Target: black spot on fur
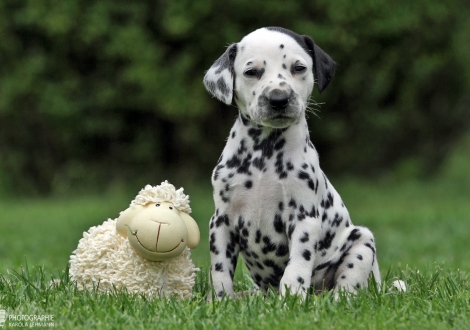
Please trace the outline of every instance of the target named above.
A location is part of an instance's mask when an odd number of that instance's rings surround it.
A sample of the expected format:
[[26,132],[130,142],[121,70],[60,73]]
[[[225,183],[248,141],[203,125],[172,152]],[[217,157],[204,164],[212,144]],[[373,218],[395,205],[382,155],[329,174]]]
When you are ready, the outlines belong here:
[[215,266],[215,271],[223,272],[223,264],[221,263],[216,263]]
[[308,261],[311,259],[311,252],[308,250],[304,250],[302,254],[303,258]]
[[254,128],[250,128],[248,131],[249,138],[250,136],[255,142],[259,141],[259,137],[260,137],[262,133],[261,129]]
[[331,225],[334,226],[339,227],[343,220],[343,218],[337,213],[335,213],[335,216],[333,220]]
[[225,191],[224,190],[220,190],[219,193],[219,197],[220,195],[221,199],[224,203],[228,203],[229,202],[229,198],[225,195]]
[[229,226],[229,217],[226,215],[222,215],[218,217],[216,221],[216,227],[220,227],[222,224],[226,224],[224,225]]
[[369,248],[371,249],[374,254],[376,253],[374,247],[371,247],[373,246],[369,243],[365,243],[364,245]]
[[302,243],[308,242],[309,240],[309,234],[306,232],[304,232],[304,233],[300,240]]
[[224,95],[228,95],[231,90],[232,89],[228,86],[222,76],[217,80],[216,85],[218,90],[219,89],[222,94]]
[[286,142],[284,138],[283,138],[279,140],[278,140],[274,146],[274,149],[277,151],[283,148],[285,144],[285,142]]
[[277,248],[277,247],[274,243],[273,244],[270,240],[262,249],[263,254],[267,254],[267,253],[275,251]]
[[295,209],[297,208],[297,204],[295,200],[292,198],[291,199],[289,202],[289,206]]
[[354,241],[358,240],[361,236],[360,230],[357,228],[356,228],[352,230],[349,235],[347,239],[349,241]]
[[318,271],[323,269],[327,267],[331,264],[331,261],[326,261],[328,262],[325,262],[319,265],[315,268],[315,271]]
[[335,236],[335,233],[331,233],[330,231],[327,231],[325,235],[324,239],[319,242],[319,247],[318,245],[319,250],[327,249],[330,247]]
[[270,259],[267,259],[263,261],[263,264],[268,267],[274,267],[276,265],[274,261]]
[[281,244],[280,244],[277,249],[276,252],[276,256],[281,257],[285,256],[289,253],[289,249],[287,245]]
[[261,232],[262,231],[258,230],[257,229],[255,239],[255,243],[259,244],[261,240]]
[[232,168],[239,167],[241,165],[241,161],[240,160],[237,156],[238,155],[233,155],[232,158],[231,158],[227,161],[226,165],[228,168]]
[[248,153],[244,159],[242,161],[240,166],[238,167],[237,172],[238,173],[246,174],[251,176],[250,165],[251,167],[251,160],[252,156],[251,153]]
[[317,217],[318,212],[315,207],[315,205],[312,205],[311,211],[310,211],[308,215],[311,217]]
[[280,49],[283,49],[284,47],[284,45],[282,43],[280,46]]
[[254,183],[250,180],[245,181],[245,185],[244,183],[245,188],[250,189],[252,188],[253,184]]
[[310,189],[315,191],[315,185],[313,181],[308,173],[304,171],[299,171],[298,174],[298,178],[306,181],[308,186]]
[[[276,162],[275,164],[276,172],[279,176],[280,179],[285,179],[288,175],[286,171],[284,171],[283,156],[283,152],[279,152],[276,157]],[[284,141],[285,140],[280,140],[280,142],[282,141]],[[282,144],[283,146],[284,142]]]
[[[218,178],[220,170],[226,166],[224,165],[217,165],[214,171],[213,175],[213,179],[215,182]],[[222,159],[222,156],[221,157]]]
[[289,226],[288,233],[288,238],[291,239],[293,231],[295,230],[295,226],[292,222]]
[[242,114],[240,114],[240,118],[244,126],[248,126],[250,122],[250,118],[251,119],[247,114],[246,116]]
[[220,253],[216,247],[215,244],[215,234],[213,231],[210,236],[210,251],[215,254],[218,255]]
[[331,193],[328,193],[327,195],[327,199],[321,202],[324,202],[324,208],[327,209],[333,206],[333,201],[334,203],[333,197]]
[[263,170],[265,165],[265,163],[263,159],[258,157],[254,159],[252,163],[254,167],[258,168],[259,170]]
[[242,219],[244,218],[240,215],[238,218],[237,228],[236,226],[235,229],[240,229],[245,227],[245,219]]
[[237,154],[240,155],[247,151],[246,143],[245,139],[242,139],[239,144],[237,151]]
[[310,179],[310,177],[308,173],[303,171],[299,171],[298,176],[299,179],[306,180]]
[[276,232],[279,233],[284,233],[285,231],[285,225],[282,220],[282,217],[278,214],[276,214],[274,218],[274,227]]

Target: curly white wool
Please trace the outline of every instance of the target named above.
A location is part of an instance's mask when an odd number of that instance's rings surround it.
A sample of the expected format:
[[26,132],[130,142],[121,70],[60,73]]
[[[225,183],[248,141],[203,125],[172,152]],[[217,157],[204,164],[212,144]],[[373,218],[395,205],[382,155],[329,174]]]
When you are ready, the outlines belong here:
[[[168,261],[158,262],[145,259],[136,254],[131,247],[127,239],[116,233],[116,220],[107,219],[102,225],[91,227],[80,240],[77,248],[70,257],[70,266],[69,273],[71,280],[76,281],[78,289],[97,290],[102,293],[125,288],[130,293],[142,294],[149,297],[175,296],[188,299],[192,294],[192,289],[195,283],[196,273],[199,269],[192,262],[189,248],[185,249],[182,254]],[[144,205],[149,202],[170,202],[179,210],[189,214],[191,210],[189,203],[189,197],[183,193],[183,188],[176,190],[174,186],[166,181],[157,186],[146,185],[129,205]]]
[[72,281],[76,281],[78,289],[97,290],[101,292],[108,292],[125,288],[130,293],[142,294],[148,297],[176,296],[182,298],[189,298],[192,294],[192,289],[195,283],[196,273],[199,269],[195,267],[190,257],[190,251],[187,247],[181,255],[168,261],[160,262],[150,261],[141,257],[134,252],[127,239],[116,233],[116,220],[108,219],[102,225],[91,227],[84,235],[70,259],[70,266],[69,273]]
[[191,212],[189,197],[183,193],[184,189],[182,188],[176,190],[174,186],[167,181],[163,181],[160,185],[156,186],[146,185],[138,194],[135,199],[131,202],[130,206],[137,205],[144,205],[150,202],[170,202],[180,211],[190,214]]

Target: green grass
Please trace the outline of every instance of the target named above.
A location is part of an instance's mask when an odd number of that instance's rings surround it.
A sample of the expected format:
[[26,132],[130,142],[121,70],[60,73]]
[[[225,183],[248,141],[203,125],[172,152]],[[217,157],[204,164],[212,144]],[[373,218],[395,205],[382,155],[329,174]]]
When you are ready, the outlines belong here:
[[[408,269],[399,275],[407,280],[409,292],[388,291],[392,277],[389,273],[385,280],[386,285],[380,290],[373,286],[366,290],[360,291],[357,296],[341,296],[337,302],[329,293],[318,296],[310,296],[302,303],[296,296],[278,297],[275,293],[269,292],[265,296],[255,295],[233,300],[228,299],[213,303],[207,303],[207,274],[203,272],[199,274],[193,298],[186,300],[148,300],[142,297],[121,292],[115,292],[105,295],[94,292],[80,291],[70,282],[65,272],[57,275],[62,281],[54,286],[41,268],[36,268],[31,272],[25,267],[18,273],[14,272],[0,280],[0,289],[2,293],[2,304],[10,313],[18,315],[54,315],[55,327],[62,329],[91,328],[126,329],[297,329],[317,327],[323,329],[335,328],[372,329],[463,329],[468,326],[470,310],[470,288],[466,276],[460,272],[446,272],[440,269],[428,269],[422,272]],[[249,281],[237,281],[238,289],[244,289],[250,286]]]
[[[373,286],[353,297],[343,297],[337,302],[328,293],[309,297],[303,304],[295,297],[279,298],[275,293],[207,304],[209,256],[207,223],[213,211],[210,185],[187,186],[184,191],[191,196],[192,215],[198,222],[203,235],[201,245],[191,253],[194,261],[200,269],[193,298],[186,300],[150,300],[123,292],[115,292],[109,295],[78,291],[67,277],[67,262],[83,233],[91,226],[100,224],[108,218],[115,218],[129,203],[136,193],[115,192],[98,196],[0,201],[0,309],[6,309],[8,314],[54,314],[56,327],[61,329],[92,328],[126,329],[130,328],[185,329],[294,329],[300,328],[409,329],[466,329],[470,323],[470,256],[468,246],[470,239],[470,177],[467,172],[469,156],[460,151],[450,161],[443,173],[436,179],[423,182],[411,180],[386,181],[370,183],[330,178],[348,206],[354,223],[369,227],[376,237],[380,268],[385,282],[380,291]],[[237,290],[246,290],[254,287],[240,262],[235,277]],[[404,280],[408,286],[408,292],[388,291],[394,279]],[[51,285],[51,279],[61,279],[60,285]]]

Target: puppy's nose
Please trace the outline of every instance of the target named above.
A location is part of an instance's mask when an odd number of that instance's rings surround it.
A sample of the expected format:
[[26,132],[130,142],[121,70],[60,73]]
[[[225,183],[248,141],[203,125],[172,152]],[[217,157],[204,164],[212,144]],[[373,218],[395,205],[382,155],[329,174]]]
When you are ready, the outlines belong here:
[[269,103],[272,109],[277,110],[283,110],[288,106],[289,100],[288,94],[284,91],[276,89],[271,92],[269,99]]

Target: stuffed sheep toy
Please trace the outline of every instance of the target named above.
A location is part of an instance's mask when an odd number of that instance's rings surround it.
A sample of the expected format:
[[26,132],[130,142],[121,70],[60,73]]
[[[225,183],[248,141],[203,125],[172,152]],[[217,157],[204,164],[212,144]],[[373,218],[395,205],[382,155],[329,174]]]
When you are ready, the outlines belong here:
[[189,197],[183,193],[183,188],[177,189],[166,181],[157,186],[146,185],[131,203],[129,208],[122,212],[117,219],[106,221],[101,225],[90,228],[84,235],[70,258],[69,272],[71,280],[76,282],[79,289],[96,290],[100,292],[107,292],[124,288],[131,293],[143,294],[147,297],[177,296],[183,298],[190,298],[198,269],[194,265],[190,257],[190,250],[198,246],[200,239],[200,233],[196,222],[190,215]]

